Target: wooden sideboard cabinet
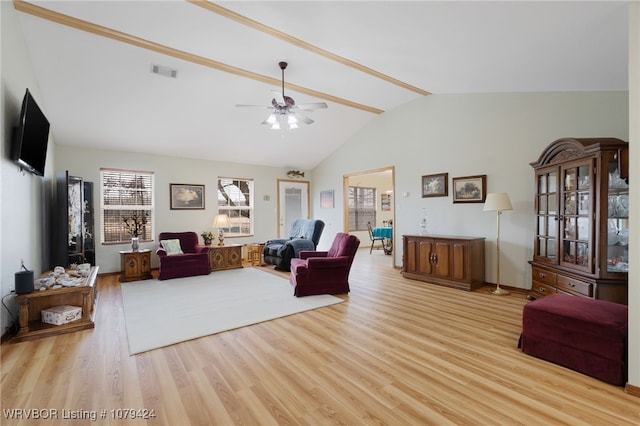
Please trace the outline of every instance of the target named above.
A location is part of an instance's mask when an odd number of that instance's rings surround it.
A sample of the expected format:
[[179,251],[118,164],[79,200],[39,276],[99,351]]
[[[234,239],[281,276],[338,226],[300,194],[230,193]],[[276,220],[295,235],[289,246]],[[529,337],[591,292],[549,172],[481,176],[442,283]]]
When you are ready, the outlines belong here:
[[563,138],[551,143],[542,153],[537,161],[531,164],[535,171],[535,236],[533,244],[533,258],[530,262],[532,270],[532,284],[528,296],[535,299],[555,292],[627,304],[629,219],[628,143],[614,138]]
[[485,269],[484,238],[451,236],[425,235],[403,235],[403,258],[402,275],[406,278],[414,279],[468,291],[472,291],[485,285]]
[[147,249],[141,249],[138,251],[127,250],[119,252],[121,257],[121,273],[120,282],[125,282],[141,280],[152,279],[150,258],[151,250]]
[[242,245],[234,244],[220,246],[216,245],[209,246],[209,258],[210,270],[213,271],[229,269],[242,268]]

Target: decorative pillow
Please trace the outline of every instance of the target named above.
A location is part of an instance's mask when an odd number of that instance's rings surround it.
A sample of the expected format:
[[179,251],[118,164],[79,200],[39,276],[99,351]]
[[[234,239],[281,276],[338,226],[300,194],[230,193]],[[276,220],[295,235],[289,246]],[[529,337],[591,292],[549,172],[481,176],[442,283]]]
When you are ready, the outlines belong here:
[[183,254],[183,252],[181,248],[180,241],[179,239],[170,239],[168,240],[161,240],[161,243],[168,256],[174,255],[178,255]]

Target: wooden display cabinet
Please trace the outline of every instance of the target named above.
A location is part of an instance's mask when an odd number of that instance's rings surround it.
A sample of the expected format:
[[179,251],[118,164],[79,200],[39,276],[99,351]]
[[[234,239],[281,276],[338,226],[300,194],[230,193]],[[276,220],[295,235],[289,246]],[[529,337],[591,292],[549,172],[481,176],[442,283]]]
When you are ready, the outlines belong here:
[[622,140],[611,138],[588,138],[584,139],[564,138],[551,143],[542,153],[537,161],[531,164],[535,171],[535,234],[532,266],[532,285],[528,295],[532,299],[555,293],[563,293],[627,304],[628,242],[628,205],[629,189],[626,174],[628,167],[628,144]]
[[485,271],[484,238],[450,236],[422,235],[403,235],[403,250],[404,255],[402,273],[404,277],[468,291],[472,291],[485,285]]
[[150,258],[151,250],[147,249],[141,249],[137,251],[127,250],[119,252],[121,257],[121,273],[120,282],[125,282],[150,279],[152,278],[151,271],[151,263]]
[[209,246],[209,260],[210,270],[214,271],[239,268],[243,268],[242,261],[242,245],[234,244],[230,244],[228,245],[213,245]]

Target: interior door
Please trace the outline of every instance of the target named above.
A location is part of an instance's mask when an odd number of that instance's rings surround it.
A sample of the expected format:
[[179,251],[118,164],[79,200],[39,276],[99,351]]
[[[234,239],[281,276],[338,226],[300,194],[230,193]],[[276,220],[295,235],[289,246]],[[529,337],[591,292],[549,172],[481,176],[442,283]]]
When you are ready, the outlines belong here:
[[309,182],[305,181],[291,180],[282,180],[278,179],[278,185],[279,189],[278,194],[278,206],[279,238],[285,238],[289,235],[289,231],[294,220],[299,219],[309,219]]

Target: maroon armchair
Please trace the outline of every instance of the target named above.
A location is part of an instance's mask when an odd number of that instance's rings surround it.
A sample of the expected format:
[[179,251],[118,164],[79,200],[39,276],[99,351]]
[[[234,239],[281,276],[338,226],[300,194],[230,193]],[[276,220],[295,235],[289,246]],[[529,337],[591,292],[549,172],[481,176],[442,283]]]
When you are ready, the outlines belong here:
[[291,267],[290,282],[294,288],[294,296],[303,296],[323,294],[344,294],[350,291],[348,280],[349,272],[360,242],[356,236],[343,233],[337,233],[331,247],[328,251],[300,251],[300,257],[291,259]]
[[[161,280],[199,275],[206,275],[210,272],[208,252],[208,247],[199,245],[198,236],[195,232],[165,232],[159,234],[160,247],[155,251],[159,258],[159,275],[158,279]],[[180,241],[180,248],[183,254],[172,254],[171,249],[163,246],[163,241],[176,239]]]

